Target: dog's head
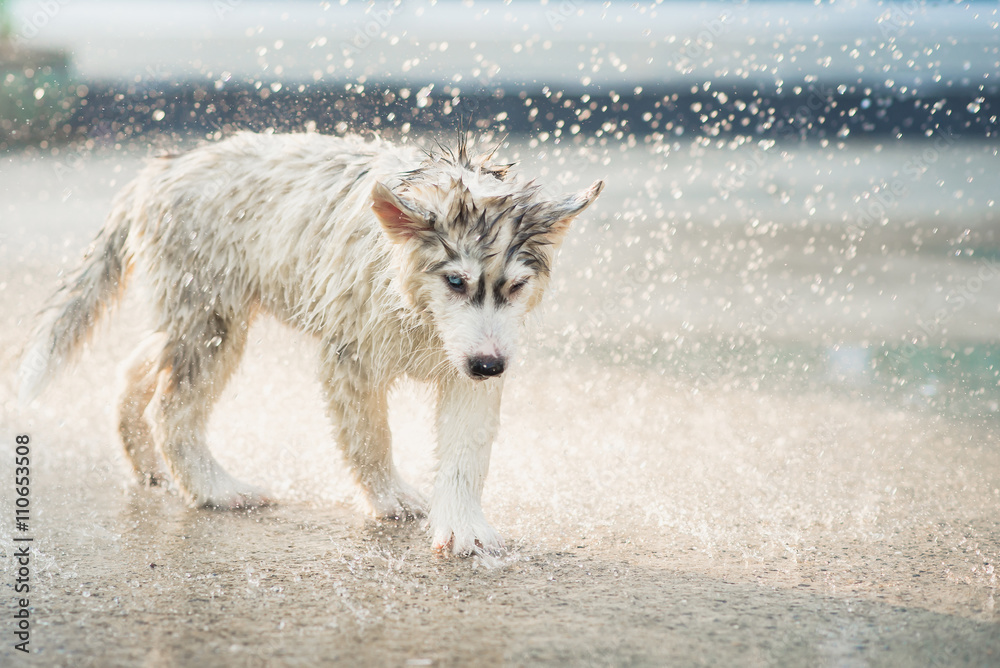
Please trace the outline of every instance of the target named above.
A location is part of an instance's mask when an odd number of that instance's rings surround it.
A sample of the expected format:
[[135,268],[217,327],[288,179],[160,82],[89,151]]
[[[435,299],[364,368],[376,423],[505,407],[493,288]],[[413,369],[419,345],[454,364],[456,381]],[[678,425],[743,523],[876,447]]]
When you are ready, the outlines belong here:
[[584,191],[552,199],[543,196],[538,185],[519,181],[510,171],[511,165],[492,164],[490,154],[469,158],[463,141],[457,152],[432,153],[417,170],[403,174],[393,188],[378,182],[372,192],[372,208],[388,238],[397,246],[400,262],[399,286],[408,305],[431,319],[456,370],[470,377],[483,379],[502,374],[513,356],[520,327],[526,314],[539,303],[549,279],[553,257],[573,219],[594,201],[605,185],[599,180]]

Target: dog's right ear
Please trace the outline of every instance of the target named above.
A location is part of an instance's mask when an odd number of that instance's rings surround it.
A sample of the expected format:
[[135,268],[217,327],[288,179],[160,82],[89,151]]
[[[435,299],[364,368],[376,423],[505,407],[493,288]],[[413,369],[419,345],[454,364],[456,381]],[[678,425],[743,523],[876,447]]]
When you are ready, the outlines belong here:
[[408,240],[425,236],[433,232],[433,224],[429,214],[421,211],[415,206],[401,199],[386,186],[377,181],[372,192],[372,209],[389,238],[393,243],[402,243]]

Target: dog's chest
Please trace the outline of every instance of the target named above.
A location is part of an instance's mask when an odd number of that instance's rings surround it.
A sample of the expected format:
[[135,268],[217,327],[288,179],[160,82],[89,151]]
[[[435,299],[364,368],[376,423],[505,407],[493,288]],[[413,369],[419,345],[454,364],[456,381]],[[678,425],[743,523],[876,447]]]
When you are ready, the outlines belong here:
[[338,368],[353,367],[352,372],[361,376],[389,381],[405,375],[418,380],[427,381],[446,372],[448,365],[443,345],[432,326],[413,317],[399,317],[394,313],[368,314],[360,319],[347,318],[340,323],[349,326],[329,331],[322,337],[327,359],[335,363]]

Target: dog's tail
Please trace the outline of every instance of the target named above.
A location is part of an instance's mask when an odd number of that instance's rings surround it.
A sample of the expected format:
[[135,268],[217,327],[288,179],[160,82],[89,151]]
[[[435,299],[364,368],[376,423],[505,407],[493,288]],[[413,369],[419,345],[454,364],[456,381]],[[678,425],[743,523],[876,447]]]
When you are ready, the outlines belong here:
[[128,202],[131,188],[127,188],[117,202],[107,222],[90,247],[81,265],[55,294],[42,312],[39,324],[26,349],[19,372],[19,400],[25,404],[37,397],[60,368],[73,360],[97,323],[119,300],[124,291],[125,283],[132,259],[127,249],[127,242],[131,226]]

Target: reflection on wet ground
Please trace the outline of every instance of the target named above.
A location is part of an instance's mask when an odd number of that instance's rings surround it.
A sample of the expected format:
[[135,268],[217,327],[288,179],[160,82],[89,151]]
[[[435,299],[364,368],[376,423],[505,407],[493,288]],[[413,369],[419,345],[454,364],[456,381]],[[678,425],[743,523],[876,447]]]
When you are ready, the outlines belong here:
[[[998,293],[980,271],[991,266],[995,215],[979,170],[993,155],[978,147],[943,157],[927,182],[965,180],[960,220],[897,200],[888,221],[851,240],[842,218],[878,166],[859,176],[848,169],[863,148],[795,153],[761,162],[759,181],[723,199],[711,177],[743,159],[737,150],[715,155],[698,144],[680,149],[609,152],[518,148],[524,161],[548,178],[571,169],[572,186],[598,175],[614,177],[599,206],[564,249],[549,306],[527,332],[528,350],[512,370],[485,499],[486,511],[512,547],[502,560],[443,560],[433,556],[420,525],[369,522],[355,508],[353,491],[330,439],[312,366],[317,344],[266,320],[255,329],[243,366],[226,391],[211,425],[212,450],[235,475],[271,487],[282,504],[244,515],[187,510],[168,490],[125,489],[125,466],[110,426],[115,366],[139,338],[141,304],[134,294],[84,359],[42,401],[22,411],[13,402],[13,366],[33,309],[96,228],[109,196],[135,165],[135,158],[95,157],[89,168],[46,186],[47,161],[5,164],[0,183],[7,209],[0,227],[0,458],[10,467],[14,433],[31,432],[35,447],[36,665],[494,664],[785,665],[993,665],[1000,661],[1000,618],[995,601],[1000,550],[1000,450],[997,440]],[[404,383],[396,394],[392,419],[401,471],[425,490],[432,480],[430,410],[420,389]],[[11,518],[0,512],[1,592],[11,587]],[[842,169],[813,177],[829,154]],[[823,194],[823,216],[809,215],[820,182]],[[740,222],[741,209],[751,205],[759,224]],[[1,488],[0,509],[13,507],[9,489]],[[881,154],[886,171],[906,158]]]

